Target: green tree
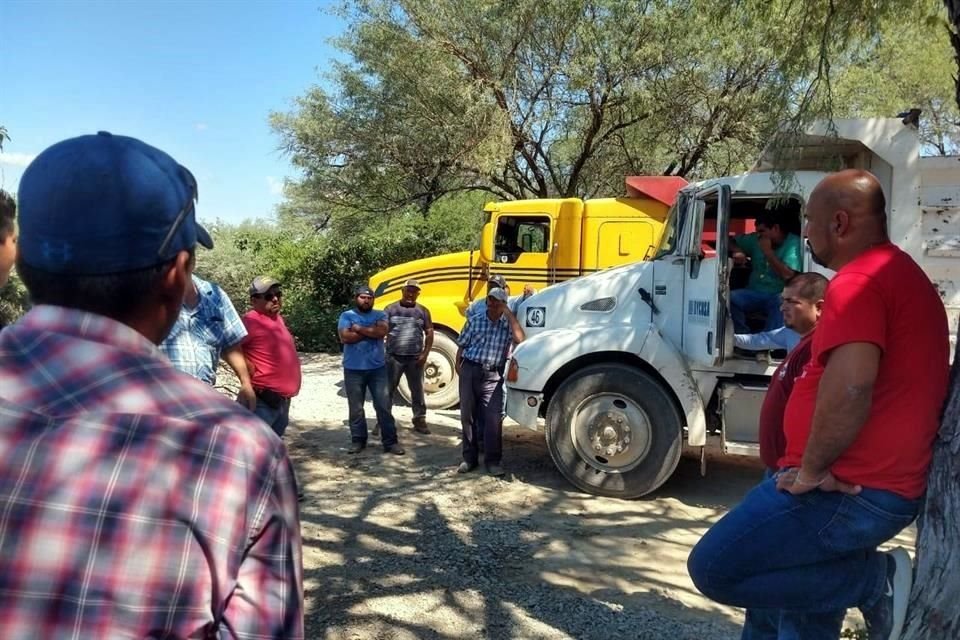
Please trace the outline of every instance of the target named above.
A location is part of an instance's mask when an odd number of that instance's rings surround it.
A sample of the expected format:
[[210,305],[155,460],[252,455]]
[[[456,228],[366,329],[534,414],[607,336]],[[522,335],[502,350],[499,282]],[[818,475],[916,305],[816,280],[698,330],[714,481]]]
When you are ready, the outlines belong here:
[[357,0],[344,9],[352,27],[338,43],[349,59],[330,70],[331,92],[313,86],[298,101],[293,113],[273,114],[272,123],[303,178],[293,185],[287,207],[322,226],[335,210],[393,213],[411,206],[425,213],[446,194],[480,189],[499,199],[621,194],[624,174],[702,175],[744,169],[779,123],[805,105],[809,113],[822,84],[819,53],[834,51],[839,25],[819,39],[810,27],[836,10],[833,3],[747,0],[728,5],[704,0],[567,0],[545,3],[528,0],[506,3],[489,0]]

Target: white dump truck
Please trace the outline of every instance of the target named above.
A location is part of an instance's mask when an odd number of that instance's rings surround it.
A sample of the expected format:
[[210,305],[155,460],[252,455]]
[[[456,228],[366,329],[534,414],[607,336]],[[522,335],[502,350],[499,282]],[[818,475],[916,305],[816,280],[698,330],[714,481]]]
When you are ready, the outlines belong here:
[[[518,311],[527,339],[515,349],[507,377],[507,414],[526,428],[544,428],[550,454],[563,475],[580,489],[593,494],[629,498],[641,496],[658,488],[675,471],[684,443],[703,454],[709,439],[730,455],[758,455],[758,411],[777,361],[735,356],[728,300],[731,288],[743,283],[745,274],[727,257],[732,234],[750,230],[759,211],[773,209],[795,218],[799,233],[805,200],[827,171],[850,167],[867,169],[879,178],[887,198],[889,236],[921,265],[937,287],[947,309],[954,341],[960,302],[960,157],[922,157],[916,127],[896,119],[859,119],[814,125],[806,135],[792,137],[789,147],[765,154],[750,173],[692,184],[682,190],[669,215],[662,242],[651,249],[652,259],[610,269],[550,287],[528,299]],[[805,269],[815,268],[807,251]]]

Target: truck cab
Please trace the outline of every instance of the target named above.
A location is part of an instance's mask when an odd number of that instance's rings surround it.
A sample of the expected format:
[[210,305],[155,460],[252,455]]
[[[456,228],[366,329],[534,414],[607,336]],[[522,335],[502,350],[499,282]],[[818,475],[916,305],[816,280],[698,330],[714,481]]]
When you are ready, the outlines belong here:
[[[596,494],[629,498],[647,494],[665,482],[676,468],[683,444],[703,450],[710,437],[729,455],[758,455],[757,426],[760,406],[777,361],[736,356],[732,350],[733,328],[729,310],[730,291],[744,282],[728,256],[732,236],[750,230],[759,212],[771,209],[796,219],[797,231],[806,199],[828,168],[851,166],[866,168],[879,177],[887,195],[890,239],[912,254],[939,286],[954,328],[960,299],[955,288],[938,284],[953,278],[960,254],[946,253],[943,245],[956,246],[960,222],[955,212],[956,186],[948,193],[944,165],[920,157],[916,131],[895,119],[835,121],[835,135],[821,125],[794,141],[793,153],[769,152],[751,173],[705,181],[682,189],[669,214],[663,236],[651,260],[615,268],[549,288],[525,301],[518,313],[528,338],[515,349],[508,374],[507,414],[522,425],[537,429],[542,421],[550,454],[560,471],[578,488]],[[960,183],[955,159],[951,184]],[[803,270],[815,269],[808,253]],[[928,222],[939,215],[937,226]],[[935,234],[938,248],[932,253]]]
[[[519,295],[527,284],[539,289],[615,265],[635,262],[650,256],[659,242],[669,208],[685,180],[673,177],[632,177],[627,179],[627,197],[584,200],[573,198],[490,202],[484,208],[485,223],[482,230],[479,250],[435,256],[390,267],[374,275],[369,281],[376,294],[376,306],[381,309],[399,300],[404,281],[417,278],[421,287],[419,302],[429,309],[435,326],[434,346],[425,366],[425,392],[428,409],[455,407],[459,401],[457,376],[454,365],[457,338],[465,321],[466,311],[472,301],[485,295],[489,276],[496,274],[504,276],[513,295]],[[399,388],[404,398],[409,399],[409,391],[403,379]]]

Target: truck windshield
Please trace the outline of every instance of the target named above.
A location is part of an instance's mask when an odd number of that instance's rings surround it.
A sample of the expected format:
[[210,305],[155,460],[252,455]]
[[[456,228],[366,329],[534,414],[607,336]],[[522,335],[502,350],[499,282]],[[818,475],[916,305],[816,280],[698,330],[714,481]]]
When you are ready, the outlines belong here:
[[653,259],[658,259],[664,256],[674,253],[680,234],[682,227],[683,219],[683,213],[686,208],[684,205],[686,198],[681,194],[672,206],[668,213],[665,227],[661,239],[659,247],[654,255]]

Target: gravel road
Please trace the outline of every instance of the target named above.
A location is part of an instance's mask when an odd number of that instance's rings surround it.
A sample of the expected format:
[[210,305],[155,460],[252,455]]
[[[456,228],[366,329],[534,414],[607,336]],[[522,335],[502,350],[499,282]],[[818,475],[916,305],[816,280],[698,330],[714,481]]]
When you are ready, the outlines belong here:
[[[697,461],[684,459],[674,476],[656,493],[644,500],[626,501],[589,496],[574,491],[553,467],[542,434],[507,425],[504,434],[504,479],[496,479],[477,471],[461,476],[454,472],[459,459],[459,416],[455,410],[429,413],[430,436],[412,432],[408,406],[394,407],[405,456],[384,456],[375,443],[356,457],[345,453],[349,440],[339,358],[326,355],[304,355],[304,389],[293,403],[287,441],[307,496],[301,507],[308,639],[464,639],[468,638],[725,640],[738,638],[742,611],[714,604],[697,593],[684,569],[687,554],[704,530],[743,495],[760,473],[755,466],[719,462],[711,464],[706,478],[701,478]],[[371,427],[374,413],[368,402],[367,413]]]

